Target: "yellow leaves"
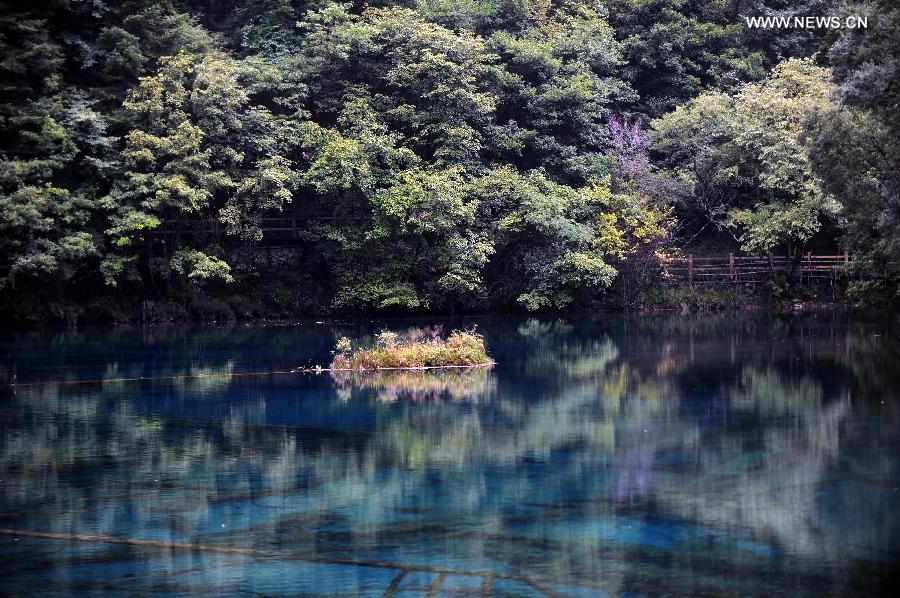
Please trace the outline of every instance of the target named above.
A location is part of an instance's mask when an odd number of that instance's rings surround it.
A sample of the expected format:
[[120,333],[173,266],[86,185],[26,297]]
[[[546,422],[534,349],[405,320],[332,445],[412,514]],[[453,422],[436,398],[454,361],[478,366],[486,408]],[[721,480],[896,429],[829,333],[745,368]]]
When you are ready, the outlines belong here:
[[159,200],[187,212],[196,212],[208,202],[210,195],[208,191],[200,187],[194,186],[182,175],[169,175],[171,176],[160,177],[159,186],[155,194]]
[[610,213],[604,213],[599,216],[597,225],[598,231],[598,235],[593,244],[595,248],[601,251],[605,254],[619,259],[623,258],[626,252],[625,231],[617,226],[619,219],[616,214]]
[[143,163],[152,167],[156,164],[157,157],[166,154],[170,146],[169,140],[145,132],[140,130],[133,130],[126,135],[126,149],[122,152],[128,166],[136,166]]
[[143,166],[152,168],[162,164],[171,159],[187,158],[200,151],[203,138],[203,133],[199,128],[187,122],[183,122],[174,128],[169,136],[160,136],[138,129],[130,131],[126,136],[126,149],[122,152],[128,166]]
[[611,177],[607,174],[604,178],[599,181],[591,183],[587,188],[583,190],[589,202],[597,203],[602,206],[606,206],[610,205],[612,201],[611,182]]
[[186,121],[181,123],[175,128],[174,133],[170,138],[171,149],[175,154],[180,156],[186,154],[199,152],[204,138],[204,134],[201,128]]
[[498,229],[505,232],[519,232],[524,230],[524,220],[519,212],[513,212],[499,220]]
[[315,186],[318,191],[324,193],[354,188],[367,189],[371,183],[372,170],[368,160],[368,156],[362,151],[362,143],[358,140],[345,137],[339,133],[332,131],[321,152],[306,172],[305,177],[307,182]]
[[650,199],[636,191],[613,194],[610,188],[610,180],[608,176],[582,191],[588,198],[589,203],[597,205],[600,210],[595,221],[596,236],[591,246],[607,255],[621,260],[632,253],[642,244],[649,244],[659,239],[665,234],[666,222],[670,215],[672,208],[662,209],[652,205]]
[[123,152],[126,162],[129,166],[134,166],[143,162],[147,163],[152,166],[155,161],[155,156],[152,150],[148,148],[143,148],[141,149],[127,149]]
[[159,122],[169,114],[183,109],[189,95],[187,90],[188,80],[193,73],[196,56],[182,51],[174,56],[161,57],[157,74],[140,78],[138,86],[130,91],[122,106],[146,119],[149,124],[161,127],[171,123]]

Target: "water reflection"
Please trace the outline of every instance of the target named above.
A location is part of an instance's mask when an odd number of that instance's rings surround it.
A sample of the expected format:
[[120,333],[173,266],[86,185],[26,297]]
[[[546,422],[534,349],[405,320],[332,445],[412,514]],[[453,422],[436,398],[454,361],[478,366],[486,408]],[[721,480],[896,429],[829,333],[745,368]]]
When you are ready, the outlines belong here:
[[[602,590],[699,593],[873,592],[881,588],[898,562],[900,465],[896,328],[834,317],[623,318],[480,322],[496,366],[490,369],[329,375],[275,374],[305,362],[324,362],[334,337],[377,332],[382,322],[349,326],[93,332],[47,339],[36,334],[1,345],[2,376],[20,383],[2,393],[0,441],[0,528],[80,536],[94,535],[314,555],[321,560],[258,568],[252,553],[229,556],[202,550],[186,563],[182,552],[78,542],[33,538],[16,548],[10,536],[0,536],[0,548],[20,557],[4,561],[1,588],[15,592],[35,583],[59,590],[104,579],[104,566],[138,574],[127,578],[132,590],[268,591],[289,570],[325,580],[303,592],[383,592],[402,566],[422,575],[492,573],[512,584],[531,579],[562,595]],[[368,564],[348,578],[348,555]]]
[[373,397],[380,402],[394,402],[399,400],[418,401],[465,400],[484,400],[492,395],[495,388],[496,377],[490,376],[490,368],[484,367],[435,370],[396,370],[369,372],[334,371],[330,373],[335,385],[336,394],[342,400],[360,399],[365,400]]

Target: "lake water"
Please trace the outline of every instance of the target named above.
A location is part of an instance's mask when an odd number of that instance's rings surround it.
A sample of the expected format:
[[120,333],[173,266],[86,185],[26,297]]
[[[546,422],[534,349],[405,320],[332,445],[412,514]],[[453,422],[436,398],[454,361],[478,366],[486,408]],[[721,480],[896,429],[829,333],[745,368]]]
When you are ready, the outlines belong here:
[[[277,326],[134,328],[6,335],[0,343],[0,595],[61,592],[92,594],[146,593],[437,596],[577,596],[681,594],[725,595],[874,594],[889,591],[900,556],[900,338],[894,323],[823,312],[794,315],[657,316],[544,319],[480,318],[439,321],[363,321]],[[489,370],[342,376],[290,373],[296,367],[327,363],[336,338],[439,323],[448,328],[477,324],[497,365]]]

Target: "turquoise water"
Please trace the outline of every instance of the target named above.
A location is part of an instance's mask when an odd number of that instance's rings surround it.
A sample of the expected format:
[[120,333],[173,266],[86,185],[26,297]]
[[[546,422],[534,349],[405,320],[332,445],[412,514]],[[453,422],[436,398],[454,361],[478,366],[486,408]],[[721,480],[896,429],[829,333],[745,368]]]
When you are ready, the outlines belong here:
[[[877,594],[890,590],[900,554],[900,337],[890,323],[828,313],[687,318],[663,316],[544,319],[482,318],[440,321],[369,321],[279,326],[134,328],[6,335],[0,346],[0,594],[54,593],[109,594],[125,593],[420,596],[512,596]],[[489,370],[342,376],[290,373],[296,367],[327,363],[335,339],[435,323],[456,327],[477,324],[498,364]]]

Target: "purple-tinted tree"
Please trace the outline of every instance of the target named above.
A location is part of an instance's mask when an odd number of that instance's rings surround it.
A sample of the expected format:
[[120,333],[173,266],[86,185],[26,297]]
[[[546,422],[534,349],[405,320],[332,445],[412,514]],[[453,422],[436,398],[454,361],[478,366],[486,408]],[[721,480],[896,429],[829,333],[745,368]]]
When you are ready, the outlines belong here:
[[650,174],[651,166],[649,156],[649,148],[650,142],[648,134],[643,130],[640,121],[629,122],[626,118],[613,114],[608,120],[608,129],[612,151],[612,155],[617,161],[625,176],[631,180],[638,181]]

